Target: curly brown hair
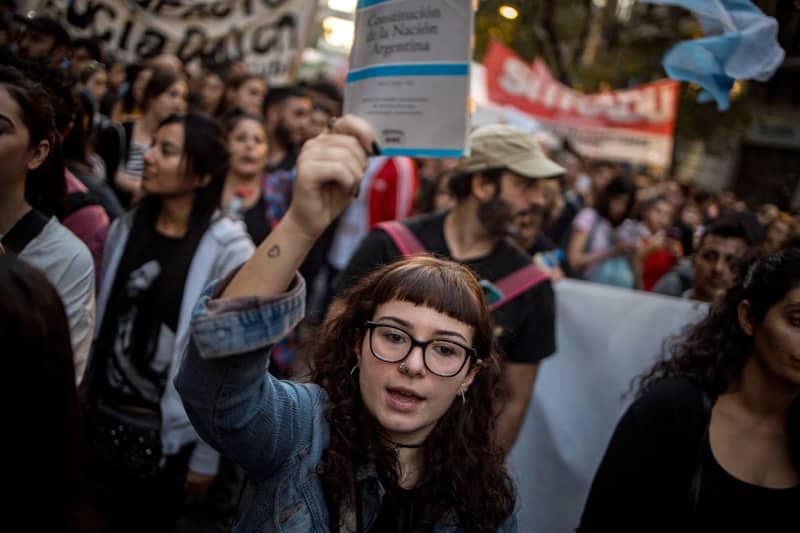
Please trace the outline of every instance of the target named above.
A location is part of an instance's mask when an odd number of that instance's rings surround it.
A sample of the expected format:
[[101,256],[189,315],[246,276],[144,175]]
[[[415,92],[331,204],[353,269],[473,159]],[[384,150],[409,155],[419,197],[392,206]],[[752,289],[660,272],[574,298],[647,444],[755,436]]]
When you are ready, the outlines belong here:
[[[770,308],[782,300],[788,292],[800,286],[800,248],[788,248],[777,253],[765,257],[750,256],[742,260],[737,266],[737,280],[721,300],[717,301],[703,320],[687,327],[683,333],[666,342],[667,357],[659,361],[646,373],[639,378],[639,396],[644,395],[661,381],[672,378],[686,378],[714,398],[729,390],[740,378],[747,359],[751,356],[754,344],[752,336],[745,333],[739,322],[738,309],[740,302],[747,300],[750,304],[750,318],[758,327],[762,324]],[[786,420],[793,463],[800,469],[800,397],[790,407]]]
[[[321,337],[314,347],[311,379],[325,390],[329,399],[327,417],[330,427],[330,441],[318,469],[331,506],[355,508],[355,466],[372,460],[380,472],[397,485],[397,450],[381,437],[382,428],[363,405],[357,373],[350,373],[358,361],[354,347],[366,332],[365,323],[372,319],[377,306],[390,301],[398,300],[432,308],[473,327],[475,331],[473,346],[479,355],[481,368],[466,393],[466,402],[454,401],[424,443],[424,470],[418,486],[425,488],[425,508],[414,517],[432,525],[445,516],[455,519],[462,530],[480,532],[495,531],[513,513],[515,494],[511,480],[505,468],[503,455],[492,437],[502,395],[500,384],[500,362],[494,345],[492,320],[483,292],[474,274],[463,265],[427,256],[422,256],[394,263],[372,273],[344,294],[339,303],[341,311],[324,322]],[[479,363],[472,359],[470,369]]]

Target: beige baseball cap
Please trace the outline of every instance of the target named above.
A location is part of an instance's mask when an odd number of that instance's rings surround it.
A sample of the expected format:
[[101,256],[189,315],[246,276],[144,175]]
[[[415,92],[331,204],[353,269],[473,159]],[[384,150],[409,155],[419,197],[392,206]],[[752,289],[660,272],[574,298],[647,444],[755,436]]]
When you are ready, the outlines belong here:
[[460,160],[455,170],[458,173],[476,172],[493,168],[505,168],[523,177],[534,179],[554,178],[565,173],[565,169],[548,158],[543,152],[537,141],[531,135],[516,127],[504,124],[494,124],[481,127],[472,132],[469,139],[470,147],[470,155]]

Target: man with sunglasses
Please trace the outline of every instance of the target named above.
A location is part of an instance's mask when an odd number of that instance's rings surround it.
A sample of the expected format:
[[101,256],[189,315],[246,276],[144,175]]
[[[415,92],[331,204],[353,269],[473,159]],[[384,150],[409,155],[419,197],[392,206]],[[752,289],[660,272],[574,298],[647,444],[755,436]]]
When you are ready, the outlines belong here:
[[[459,262],[473,269],[481,279],[490,303],[505,298],[495,283],[531,264],[530,256],[506,238],[515,231],[514,221],[535,209],[543,200],[542,180],[556,177],[564,173],[564,169],[547,158],[533,138],[523,131],[509,125],[492,125],[477,129],[470,137],[471,155],[460,161],[449,183],[457,204],[450,211],[414,218],[403,223],[427,252]],[[507,390],[507,401],[498,421],[497,438],[504,449],[510,450],[521,428],[534,385],[540,361],[555,352],[555,302],[551,282],[545,281],[523,291],[493,312],[496,323],[499,348],[505,359],[504,374]],[[363,240],[336,282],[334,291],[338,294],[378,267],[401,258],[403,254],[392,236],[382,229],[372,230]],[[413,346],[413,339],[399,333],[398,341],[406,350]],[[395,358],[404,350],[398,349]],[[336,301],[331,312],[336,312]]]

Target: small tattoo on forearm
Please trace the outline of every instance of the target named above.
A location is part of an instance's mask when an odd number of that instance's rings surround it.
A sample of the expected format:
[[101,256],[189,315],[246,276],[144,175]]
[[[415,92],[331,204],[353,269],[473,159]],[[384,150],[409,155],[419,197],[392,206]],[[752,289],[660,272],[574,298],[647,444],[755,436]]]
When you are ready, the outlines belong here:
[[280,256],[281,251],[279,246],[275,243],[268,251],[268,257],[273,258]]

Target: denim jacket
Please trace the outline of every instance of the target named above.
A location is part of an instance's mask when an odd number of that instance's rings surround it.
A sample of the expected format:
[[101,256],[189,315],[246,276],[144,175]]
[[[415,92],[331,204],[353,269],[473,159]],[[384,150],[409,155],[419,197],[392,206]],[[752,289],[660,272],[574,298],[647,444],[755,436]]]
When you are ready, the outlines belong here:
[[[226,280],[216,282],[206,289],[195,309],[192,321],[192,338],[175,383],[190,419],[203,439],[241,465],[256,486],[254,501],[235,528],[234,532],[330,532],[328,511],[321,481],[315,471],[329,442],[329,427],[325,416],[327,395],[318,385],[277,380],[267,372],[269,347],[285,336],[304,317],[305,283],[298,274],[288,292],[268,299],[246,298],[215,300]],[[373,464],[367,464],[357,469],[355,477],[361,491],[363,526],[367,532],[376,519],[384,491]],[[434,529],[436,533],[460,531],[450,516],[440,521]],[[516,520],[513,515],[499,531],[517,532]],[[355,521],[351,516],[346,525],[355,532]]]

